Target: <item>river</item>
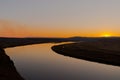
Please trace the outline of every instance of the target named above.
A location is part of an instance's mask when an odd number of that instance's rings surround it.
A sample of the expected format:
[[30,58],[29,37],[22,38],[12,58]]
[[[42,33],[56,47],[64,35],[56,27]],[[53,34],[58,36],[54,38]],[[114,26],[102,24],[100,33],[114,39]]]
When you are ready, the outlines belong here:
[[109,65],[92,62],[79,59],[77,59],[69,57],[64,56],[56,53],[51,50],[51,46],[56,45],[52,43],[45,43],[47,44],[43,44],[31,45],[18,47],[12,48],[8,48],[5,50],[6,52],[14,62],[17,69],[20,74],[27,80],[120,80],[120,67]]

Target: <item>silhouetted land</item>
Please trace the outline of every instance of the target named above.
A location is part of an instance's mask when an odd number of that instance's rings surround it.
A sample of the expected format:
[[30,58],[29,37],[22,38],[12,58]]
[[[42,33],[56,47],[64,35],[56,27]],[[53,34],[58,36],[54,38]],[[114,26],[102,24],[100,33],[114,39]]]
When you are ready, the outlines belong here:
[[52,43],[65,42],[69,40],[66,38],[0,38],[0,47],[2,48],[6,48],[20,46],[29,45],[33,44],[46,43]]
[[[79,37],[63,38],[12,38],[0,37],[0,80],[24,80],[19,74],[16,69],[13,62],[5,53],[4,49],[6,48],[20,46],[35,44],[46,43],[52,43],[69,42],[78,42],[73,44],[68,44],[56,46],[53,46],[52,48],[54,51],[59,53],[65,55],[82,59],[84,59],[88,60],[101,62],[110,64],[119,65],[120,65],[119,59],[120,57],[119,52],[120,47],[117,45],[120,44],[120,38],[93,38]],[[107,49],[106,46],[109,46]],[[104,48],[103,46],[104,44]],[[80,42],[82,43],[79,43]]]
[[80,59],[82,59],[96,62],[108,64],[119,66],[120,66],[120,38],[100,38],[99,40],[93,41],[89,42],[91,41],[85,41],[77,43],[66,44],[53,46],[52,49],[53,50],[56,52],[65,56],[68,56]]
[[77,37],[63,38],[12,38],[0,37],[0,47],[3,48],[13,47],[27,45],[35,44],[44,43],[53,43],[68,42],[76,42],[83,41],[92,42],[100,40],[119,40],[120,38],[115,37],[113,38],[98,38],[84,37]]
[[3,49],[0,49],[0,80],[24,80],[19,74],[16,69],[13,62],[9,57],[9,55],[8,57]]

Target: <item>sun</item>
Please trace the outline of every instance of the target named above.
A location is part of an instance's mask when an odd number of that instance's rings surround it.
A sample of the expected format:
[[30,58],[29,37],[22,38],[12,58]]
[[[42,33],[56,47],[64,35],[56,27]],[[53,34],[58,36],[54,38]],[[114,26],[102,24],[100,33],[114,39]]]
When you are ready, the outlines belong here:
[[106,35],[103,35],[103,37],[110,37],[112,36],[108,34],[104,34]]
[[103,34],[102,37],[111,37],[111,35],[109,34]]

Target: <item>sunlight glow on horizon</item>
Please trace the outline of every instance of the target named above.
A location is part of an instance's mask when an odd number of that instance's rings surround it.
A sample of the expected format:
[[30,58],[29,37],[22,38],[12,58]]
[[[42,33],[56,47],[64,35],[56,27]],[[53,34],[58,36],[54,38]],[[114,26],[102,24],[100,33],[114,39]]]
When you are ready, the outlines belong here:
[[7,21],[3,20],[5,21],[0,20],[0,30],[1,34],[0,32],[0,37],[72,37],[76,36],[85,37],[106,37],[119,36],[119,34],[112,34],[115,32],[110,32],[106,30],[107,31],[102,32],[102,31],[97,32],[99,31],[93,31],[95,32],[91,31],[86,31],[84,30],[80,31],[82,30],[70,29],[64,29],[58,28],[60,29],[54,28],[45,28],[47,27],[42,25],[37,27],[34,26],[34,27],[27,25],[22,25],[16,22]]
[[109,32],[110,33],[107,32],[102,33],[100,36],[103,37],[117,37],[118,35],[113,34]]
[[111,35],[109,34],[104,34],[103,37],[111,37]]

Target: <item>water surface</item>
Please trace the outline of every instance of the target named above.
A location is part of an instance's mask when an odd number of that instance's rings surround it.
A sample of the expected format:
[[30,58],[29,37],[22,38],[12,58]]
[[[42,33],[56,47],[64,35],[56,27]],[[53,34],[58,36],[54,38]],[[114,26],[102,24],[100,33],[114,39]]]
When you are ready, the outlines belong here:
[[51,43],[47,44],[49,43],[45,44],[41,44],[25,46],[20,47],[10,48],[6,49],[7,54],[9,55],[14,62],[17,69],[20,74],[27,80],[120,80],[120,67],[108,65],[96,63],[95,62],[91,62],[83,60],[73,58],[64,56],[56,53],[51,50],[51,46],[55,45]]

